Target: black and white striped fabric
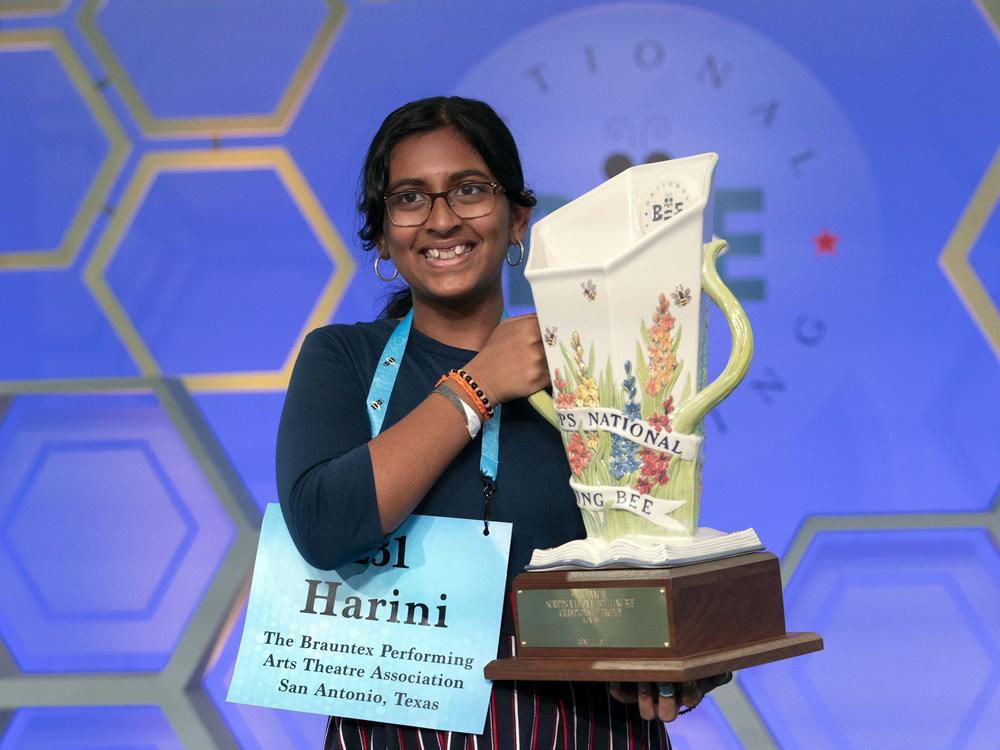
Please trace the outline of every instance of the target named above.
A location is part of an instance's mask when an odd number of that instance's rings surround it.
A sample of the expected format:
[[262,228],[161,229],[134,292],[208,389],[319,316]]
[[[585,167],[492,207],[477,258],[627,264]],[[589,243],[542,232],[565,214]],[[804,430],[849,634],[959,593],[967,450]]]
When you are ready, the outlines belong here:
[[[670,750],[670,741],[661,722],[642,720],[636,704],[623,704],[610,697],[606,683],[538,682],[494,682],[484,733],[479,735],[395,726],[332,716],[328,724],[324,750]],[[501,656],[513,652],[513,636],[501,639]]]

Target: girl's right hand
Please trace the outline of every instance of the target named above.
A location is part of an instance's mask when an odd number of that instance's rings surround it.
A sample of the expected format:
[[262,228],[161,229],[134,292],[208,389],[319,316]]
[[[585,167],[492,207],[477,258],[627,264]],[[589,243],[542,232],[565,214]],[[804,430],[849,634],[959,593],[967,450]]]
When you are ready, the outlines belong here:
[[536,314],[505,318],[496,327],[479,353],[464,367],[494,405],[528,396],[551,385],[541,333]]

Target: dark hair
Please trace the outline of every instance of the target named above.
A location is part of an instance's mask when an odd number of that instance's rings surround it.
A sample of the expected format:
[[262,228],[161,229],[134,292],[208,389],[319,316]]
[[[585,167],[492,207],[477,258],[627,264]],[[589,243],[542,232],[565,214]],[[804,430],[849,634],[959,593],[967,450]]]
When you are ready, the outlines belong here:
[[[388,179],[389,161],[393,148],[407,136],[451,127],[465,138],[481,157],[504,190],[505,195],[512,204],[527,207],[535,206],[536,200],[532,191],[526,188],[516,144],[510,131],[493,109],[482,101],[454,96],[448,97],[439,96],[413,101],[395,110],[386,117],[370,144],[362,169],[357,206],[362,222],[358,235],[365,250],[371,250],[382,237],[385,218],[384,195]],[[409,287],[390,293],[380,317],[401,317],[413,306]]]

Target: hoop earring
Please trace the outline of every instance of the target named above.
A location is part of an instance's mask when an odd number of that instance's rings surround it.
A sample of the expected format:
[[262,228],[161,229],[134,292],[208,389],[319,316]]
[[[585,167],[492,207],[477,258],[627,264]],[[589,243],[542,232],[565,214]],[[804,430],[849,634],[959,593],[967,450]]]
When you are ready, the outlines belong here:
[[525,252],[525,249],[522,241],[518,240],[516,243],[519,248],[519,254],[516,262],[512,262],[508,253],[505,257],[507,264],[512,267],[516,267],[520,265],[523,260]]
[[396,279],[398,275],[398,269],[394,269],[393,275],[387,278],[381,275],[379,269],[379,262],[381,259],[380,255],[376,254],[374,265],[374,272],[377,278],[384,282],[390,282]]

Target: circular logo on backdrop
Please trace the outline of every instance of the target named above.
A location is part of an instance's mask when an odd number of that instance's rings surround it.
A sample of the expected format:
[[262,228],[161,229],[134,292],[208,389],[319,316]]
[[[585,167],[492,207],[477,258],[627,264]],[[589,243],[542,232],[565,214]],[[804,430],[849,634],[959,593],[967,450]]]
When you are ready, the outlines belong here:
[[[527,179],[539,197],[535,220],[632,165],[714,151],[720,156],[715,176],[714,233],[728,241],[729,249],[718,265],[724,280],[745,305],[756,335],[756,353],[748,382],[708,420],[719,431],[726,431],[724,412],[737,402],[753,409],[751,421],[794,414],[799,393],[807,406],[836,384],[829,363],[857,358],[848,332],[870,323],[850,301],[876,292],[879,233],[874,185],[861,144],[837,102],[803,64],[765,35],[718,13],[664,3],[618,3],[593,6],[555,17],[514,37],[474,65],[456,86],[455,93],[488,101],[508,123],[519,145]],[[688,198],[683,184],[660,185],[639,208],[644,231],[682,211]],[[729,337],[721,316],[712,315],[710,371],[718,372],[727,357]],[[518,268],[508,279],[508,306],[514,313],[532,309],[531,291]],[[801,352],[823,350],[823,357],[803,357]]]

